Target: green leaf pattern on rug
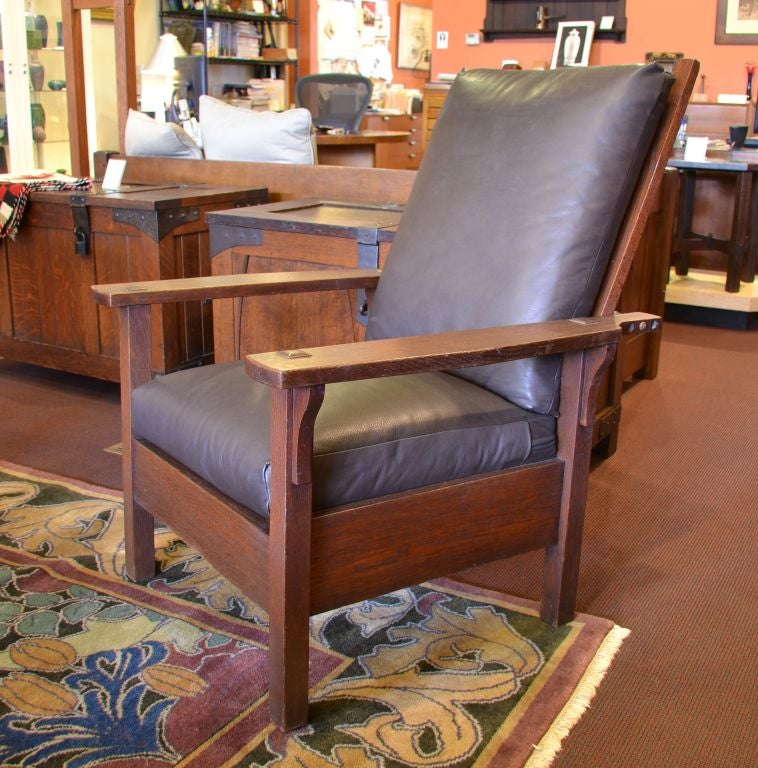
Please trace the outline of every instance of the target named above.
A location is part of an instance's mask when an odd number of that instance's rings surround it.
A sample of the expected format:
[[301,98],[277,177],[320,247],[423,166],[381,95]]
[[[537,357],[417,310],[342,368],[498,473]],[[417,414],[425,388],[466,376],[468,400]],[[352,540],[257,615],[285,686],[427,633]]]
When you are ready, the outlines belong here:
[[351,679],[339,678],[324,688],[318,699],[361,698],[379,702],[389,709],[356,726],[343,726],[342,730],[356,737],[387,757],[417,766],[451,764],[470,756],[481,746],[481,732],[478,722],[467,710],[469,704],[488,704],[515,695],[523,680],[537,673],[545,661],[540,649],[513,629],[505,617],[488,606],[468,609],[464,615],[453,612],[438,601],[431,606],[431,616],[421,622],[390,628],[389,635],[393,645],[379,645],[372,654],[359,658],[368,675]]

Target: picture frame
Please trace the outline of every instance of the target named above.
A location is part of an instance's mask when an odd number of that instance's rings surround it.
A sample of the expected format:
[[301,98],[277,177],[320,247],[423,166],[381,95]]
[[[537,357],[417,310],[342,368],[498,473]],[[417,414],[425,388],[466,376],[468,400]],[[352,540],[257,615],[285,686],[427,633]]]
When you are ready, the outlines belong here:
[[591,46],[596,26],[594,21],[563,21],[558,23],[554,48],[550,68],[554,69],[566,67],[588,67]]
[[397,55],[397,68],[418,71],[430,71],[430,55],[432,48],[432,9],[405,3],[399,3],[399,9]]
[[723,44],[758,45],[758,0],[718,0],[716,14],[715,44]]

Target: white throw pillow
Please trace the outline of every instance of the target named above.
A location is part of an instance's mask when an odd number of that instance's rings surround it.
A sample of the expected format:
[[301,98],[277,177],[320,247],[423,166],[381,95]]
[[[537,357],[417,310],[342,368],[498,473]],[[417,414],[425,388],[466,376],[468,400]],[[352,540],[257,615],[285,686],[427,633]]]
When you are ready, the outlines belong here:
[[311,114],[306,108],[291,109],[280,113],[267,111],[263,112],[234,106],[206,95],[200,95],[200,129],[206,159],[278,163],[314,164],[315,160],[311,136]]
[[179,125],[172,123],[160,123],[144,113],[129,109],[125,132],[125,155],[164,156],[198,159],[204,157],[201,149],[191,136]]

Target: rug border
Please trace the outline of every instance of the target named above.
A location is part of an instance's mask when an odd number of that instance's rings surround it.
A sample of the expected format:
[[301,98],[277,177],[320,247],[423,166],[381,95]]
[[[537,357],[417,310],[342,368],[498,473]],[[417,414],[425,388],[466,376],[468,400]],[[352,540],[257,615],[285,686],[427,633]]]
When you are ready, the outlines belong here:
[[84,480],[70,477],[65,477],[56,473],[40,470],[0,459],[0,469],[5,469],[32,481],[36,479],[46,480],[63,486],[70,490],[76,491],[83,488],[88,492],[112,501],[123,501],[123,491],[118,489],[112,489],[97,485]]
[[[546,663],[507,720],[495,734],[474,763],[472,768],[502,768],[505,764],[525,768],[548,768],[560,750],[561,743],[589,706],[598,686],[610,667],[612,661],[630,630],[618,626],[611,620],[579,612],[570,624],[571,634],[563,642],[561,647]],[[473,584],[455,581],[445,578],[428,582],[448,591],[454,591],[533,615],[539,615],[539,604],[531,600],[501,593]],[[536,732],[542,734],[536,744],[526,737]],[[518,739],[514,740],[511,735],[517,726],[522,726]],[[565,703],[557,709],[552,705],[557,697]],[[554,673],[559,664],[566,665],[559,676]],[[544,711],[552,707],[552,716],[544,717]],[[581,637],[585,645],[577,644]]]

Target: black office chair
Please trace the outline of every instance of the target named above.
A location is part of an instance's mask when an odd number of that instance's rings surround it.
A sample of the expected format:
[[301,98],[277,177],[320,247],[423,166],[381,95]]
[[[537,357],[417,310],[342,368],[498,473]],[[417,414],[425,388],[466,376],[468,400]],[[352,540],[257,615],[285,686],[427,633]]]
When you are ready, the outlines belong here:
[[362,118],[368,107],[372,93],[372,84],[369,78],[357,74],[339,73],[321,73],[302,77],[296,82],[295,99],[298,107],[305,107],[311,112],[314,125],[319,129],[342,129],[347,133],[354,133],[358,131]]

